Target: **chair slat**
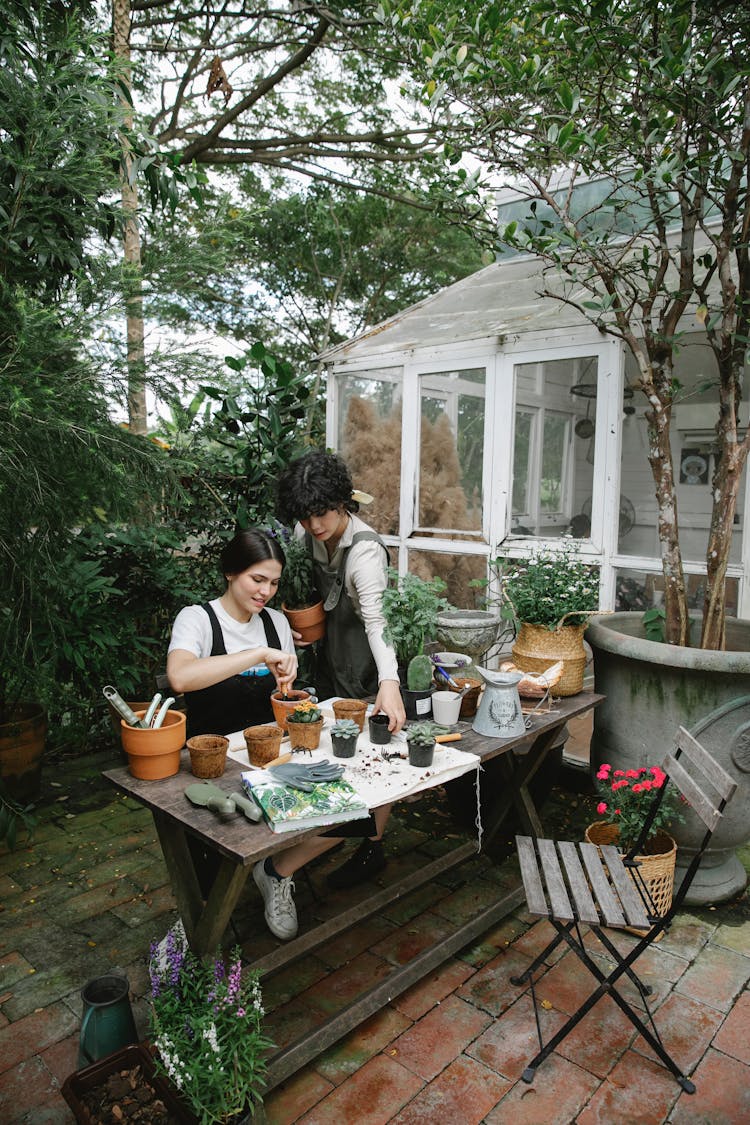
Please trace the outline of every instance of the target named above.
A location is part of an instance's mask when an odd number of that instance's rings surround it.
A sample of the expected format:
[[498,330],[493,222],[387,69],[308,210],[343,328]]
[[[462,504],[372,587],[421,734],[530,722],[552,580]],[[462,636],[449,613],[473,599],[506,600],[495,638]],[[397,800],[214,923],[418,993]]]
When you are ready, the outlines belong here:
[[516,842],[518,855],[528,910],[532,914],[543,917],[549,917],[549,911],[539,872],[536,855],[531,837],[516,836]]
[[611,845],[603,845],[601,850],[609,871],[615,889],[618,895],[629,925],[639,929],[649,929],[650,925],[642,899],[617,849]]
[[595,845],[587,843],[580,843],[579,848],[582,858],[601,912],[607,925],[614,926],[621,926],[625,924],[625,919],[618,902],[609,883],[599,850]]
[[537,839],[537,845],[547,888],[553,917],[571,922],[575,917],[567,892],[554,841],[543,839]]
[[568,841],[560,841],[557,846],[564,864],[579,920],[591,924],[598,925],[600,920],[580,860],[575,844]]
[[682,793],[695,813],[711,831],[714,831],[721,818],[721,814],[718,810],[705,795],[680,763],[672,755],[667,755],[664,765],[665,772],[669,775],[670,780]]
[[714,787],[724,801],[728,801],[734,794],[737,788],[737,783],[715,760],[700,742],[684,728],[680,726],[675,745],[682,751],[683,755],[695,763]]

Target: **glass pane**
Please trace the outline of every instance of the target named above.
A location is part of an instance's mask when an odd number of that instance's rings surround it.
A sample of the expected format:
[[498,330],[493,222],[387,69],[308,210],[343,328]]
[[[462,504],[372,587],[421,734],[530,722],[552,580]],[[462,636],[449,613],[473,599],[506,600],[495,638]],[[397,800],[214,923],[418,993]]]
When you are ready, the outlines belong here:
[[485,370],[479,369],[427,373],[419,377],[420,395],[420,463],[416,522],[420,530],[447,532],[460,530],[479,533],[482,526],[482,482],[485,405]]
[[451,605],[461,608],[483,608],[487,590],[476,588],[470,585],[472,580],[485,580],[487,576],[487,561],[484,556],[468,555],[461,553],[452,554],[440,552],[430,552],[409,550],[408,565],[409,571],[427,580],[438,575],[446,584],[447,588],[444,595]]
[[516,405],[513,460],[514,472],[510,534],[550,538],[570,534],[578,538],[589,538],[595,431],[592,406],[597,393],[597,358],[589,356],[516,365]]
[[401,368],[391,368],[386,371],[370,372],[360,376],[336,375],[339,427],[337,447],[350,469],[355,488],[373,495],[375,501],[361,513],[367,522],[381,534],[397,534],[399,522],[401,446]]
[[[715,468],[714,429],[718,415],[715,391],[705,389],[713,361],[706,348],[687,344],[680,352],[679,380],[682,386],[673,409],[671,432],[671,450],[676,480],[680,543],[684,561],[705,564],[712,504],[712,476]],[[637,392],[627,403],[623,426],[620,514],[618,547],[621,554],[659,559],[658,520],[654,481],[648,459],[648,436],[644,413],[647,405],[642,395]],[[741,515],[743,511],[746,473],[743,469],[740,485],[729,561],[735,565],[741,563]],[[626,379],[635,381],[637,374],[629,356],[626,361]]]
[[[617,571],[616,586],[616,610],[626,611],[643,611],[654,606],[660,606],[663,602],[664,581],[661,573],[647,573],[642,571],[621,569]],[[700,614],[703,608],[703,600],[705,589],[705,578],[701,575],[686,575],[689,609]],[[727,616],[737,616],[739,585],[737,578],[728,577],[725,584],[727,612]]]

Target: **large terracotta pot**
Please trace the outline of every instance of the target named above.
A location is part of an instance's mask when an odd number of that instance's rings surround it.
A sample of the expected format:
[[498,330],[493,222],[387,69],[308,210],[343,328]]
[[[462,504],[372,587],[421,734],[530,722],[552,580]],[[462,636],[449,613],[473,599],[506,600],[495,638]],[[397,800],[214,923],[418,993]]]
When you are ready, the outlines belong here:
[[[180,767],[180,752],[185,744],[186,728],[186,713],[174,710],[168,710],[161,726],[157,729],[145,729],[133,727],[121,719],[121,733],[123,748],[128,756],[129,771],[134,777],[145,780],[159,780],[172,776],[178,772]],[[136,712],[139,718],[143,717],[145,711]]]
[[322,600],[313,606],[293,610],[288,608],[283,603],[281,608],[288,620],[291,628],[295,632],[301,634],[301,641],[307,644],[322,638],[325,632],[325,615],[324,604]]
[[5,722],[0,723],[0,777],[12,797],[22,803],[38,799],[41,783],[41,768],[47,730],[47,714],[40,704],[31,703],[17,706]]
[[[664,644],[644,639],[641,612],[623,612],[593,619],[585,636],[593,652],[596,691],[603,693],[606,699],[595,709],[591,759],[596,768],[605,761],[622,770],[658,764],[674,740],[679,725],[688,728],[738,784],[738,789],[715,834],[685,900],[690,906],[725,901],[742,891],[748,878],[734,850],[750,837],[750,752],[745,748],[750,741],[750,691],[750,620],[727,619],[727,651],[719,652]],[[704,830],[698,818],[688,811],[685,823],[674,827],[678,850],[676,886],[679,882]]]

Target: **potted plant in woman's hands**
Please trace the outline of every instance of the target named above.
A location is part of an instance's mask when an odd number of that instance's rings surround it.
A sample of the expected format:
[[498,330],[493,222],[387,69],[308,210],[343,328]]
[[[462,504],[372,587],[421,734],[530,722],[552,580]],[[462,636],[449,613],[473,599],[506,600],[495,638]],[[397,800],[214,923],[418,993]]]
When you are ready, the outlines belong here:
[[321,638],[325,631],[325,614],[322,601],[315,588],[312,556],[307,547],[306,540],[286,531],[279,536],[285,555],[285,562],[279,582],[278,593],[282,610],[294,631],[299,634],[302,642],[308,644]]
[[543,672],[560,660],[563,664],[563,674],[551,689],[554,695],[567,696],[576,694],[582,689],[586,657],[582,639],[588,616],[598,613],[598,570],[584,562],[572,544],[554,552],[539,551],[527,559],[517,560],[495,559],[493,565],[499,576],[501,598],[506,614],[512,616],[519,630],[516,641],[511,650],[514,663],[519,670],[526,672]]

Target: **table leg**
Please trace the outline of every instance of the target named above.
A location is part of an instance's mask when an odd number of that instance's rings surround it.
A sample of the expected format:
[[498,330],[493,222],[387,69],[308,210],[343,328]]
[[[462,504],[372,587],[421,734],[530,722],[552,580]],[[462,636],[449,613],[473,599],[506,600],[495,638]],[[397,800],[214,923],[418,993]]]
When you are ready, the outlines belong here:
[[214,955],[221,943],[222,938],[247,880],[251,867],[238,864],[223,856],[206,902],[202,897],[185,830],[154,810],[153,815],[167,869],[190,947],[201,958]]

